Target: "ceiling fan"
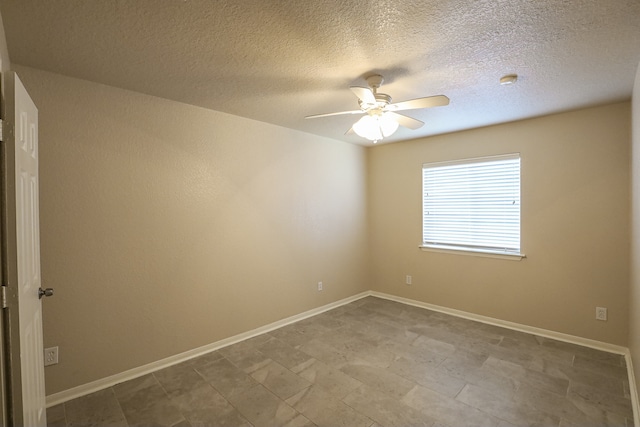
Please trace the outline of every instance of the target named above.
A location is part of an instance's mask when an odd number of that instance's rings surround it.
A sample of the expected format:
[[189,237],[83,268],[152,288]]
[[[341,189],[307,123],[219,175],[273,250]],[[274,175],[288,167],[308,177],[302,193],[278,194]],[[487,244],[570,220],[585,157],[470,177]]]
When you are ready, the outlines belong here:
[[346,111],[306,116],[305,119],[352,114],[365,114],[345,134],[350,134],[354,133],[375,143],[380,140],[391,135],[401,126],[416,130],[425,124],[422,121],[397,113],[399,111],[449,105],[449,98],[443,95],[426,97],[395,103],[391,103],[392,98],[386,94],[376,92],[385,79],[379,75],[372,75],[365,80],[370,87],[350,86],[351,91],[358,97],[359,110]]

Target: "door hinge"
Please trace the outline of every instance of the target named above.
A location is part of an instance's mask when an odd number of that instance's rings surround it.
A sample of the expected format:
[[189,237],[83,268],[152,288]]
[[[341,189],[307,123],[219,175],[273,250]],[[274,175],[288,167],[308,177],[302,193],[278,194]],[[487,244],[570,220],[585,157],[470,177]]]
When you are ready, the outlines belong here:
[[8,307],[7,298],[7,287],[3,285],[1,287],[0,285],[1,291],[1,300],[2,308],[6,308]]
[[3,142],[3,126],[4,122],[1,118],[0,120],[0,142]]

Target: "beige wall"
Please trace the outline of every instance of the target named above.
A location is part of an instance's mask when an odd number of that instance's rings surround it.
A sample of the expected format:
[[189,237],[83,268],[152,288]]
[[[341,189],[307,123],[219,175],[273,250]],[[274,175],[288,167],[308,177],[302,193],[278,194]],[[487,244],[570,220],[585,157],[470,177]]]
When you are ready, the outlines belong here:
[[10,63],[4,28],[2,18],[0,15],[0,71],[4,72],[10,70]]
[[[373,288],[379,291],[473,313],[620,345],[626,345],[628,328],[629,236],[629,170],[630,104],[626,102],[611,105],[373,148],[369,151],[370,241],[372,252],[371,273]],[[493,155],[514,152],[521,152],[521,240],[526,259],[517,261],[421,251],[421,164],[428,162]],[[595,306],[608,307],[610,320],[604,322],[595,320]],[[405,275],[413,275],[413,285],[404,285]]]
[[[4,26],[1,15],[0,18],[0,72],[3,73],[10,70],[11,66],[8,51],[4,29]],[[3,80],[0,84],[0,95],[2,98],[2,106],[1,104],[2,111],[0,111],[0,117],[4,118],[4,91],[5,85]],[[4,78],[4,76],[1,77]]]
[[[60,346],[60,364],[46,368],[47,394],[54,393],[174,355],[367,290],[366,260],[366,156],[364,148],[213,111],[23,67],[15,67],[39,109],[40,137],[41,260],[44,285],[55,288],[56,295],[44,303],[45,346]],[[325,291],[318,292],[315,285],[322,279]]]
[[630,322],[628,344],[631,352],[633,365],[636,377],[636,389],[640,390],[640,355],[640,65],[637,70],[632,99],[632,240],[631,263],[630,310]]

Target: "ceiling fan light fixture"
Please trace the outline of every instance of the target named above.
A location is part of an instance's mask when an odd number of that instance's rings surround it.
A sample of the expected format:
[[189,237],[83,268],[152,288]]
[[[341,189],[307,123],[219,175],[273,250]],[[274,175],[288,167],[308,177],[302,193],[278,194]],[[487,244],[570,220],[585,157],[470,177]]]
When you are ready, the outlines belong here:
[[372,141],[376,141],[382,139],[383,137],[380,127],[375,117],[370,115],[365,115],[360,119],[353,125],[353,129],[357,135]]
[[394,118],[389,115],[385,113],[379,116],[378,117],[380,128],[384,137],[390,136],[395,133],[399,126],[399,124]]
[[362,137],[375,142],[391,135],[397,130],[399,125],[398,122],[388,115],[384,114],[379,115],[377,114],[368,114],[364,116],[353,125],[353,129],[356,134]]

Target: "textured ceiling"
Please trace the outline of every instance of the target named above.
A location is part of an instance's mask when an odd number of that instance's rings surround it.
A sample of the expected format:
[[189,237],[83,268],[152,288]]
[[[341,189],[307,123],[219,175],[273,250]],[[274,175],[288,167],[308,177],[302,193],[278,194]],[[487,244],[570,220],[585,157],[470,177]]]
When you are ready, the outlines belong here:
[[[390,94],[395,102],[443,93],[451,99],[450,106],[404,112],[427,123],[420,130],[401,129],[385,142],[404,140],[629,99],[640,56],[640,0],[632,0],[256,0],[0,0],[11,62],[153,95],[350,142],[371,144],[355,135],[344,136],[358,116],[338,116],[304,120],[307,115],[359,108],[349,85],[366,85],[363,78],[375,72],[386,77],[381,92]],[[512,73],[520,75],[516,85],[499,86],[500,77]]]

